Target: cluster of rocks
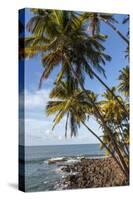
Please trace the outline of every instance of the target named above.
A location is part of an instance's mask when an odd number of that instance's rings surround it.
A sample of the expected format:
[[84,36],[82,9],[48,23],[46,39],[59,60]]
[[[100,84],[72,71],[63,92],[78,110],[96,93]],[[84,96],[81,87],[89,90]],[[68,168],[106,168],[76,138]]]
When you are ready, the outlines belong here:
[[114,186],[118,186],[127,185],[128,183],[123,174],[119,168],[117,164],[113,159],[109,157],[110,158],[94,159],[90,159],[82,158],[80,162],[69,165],[62,167],[62,171],[68,174],[63,178],[63,182],[64,188],[62,189],[69,189],[86,188],[105,187]]

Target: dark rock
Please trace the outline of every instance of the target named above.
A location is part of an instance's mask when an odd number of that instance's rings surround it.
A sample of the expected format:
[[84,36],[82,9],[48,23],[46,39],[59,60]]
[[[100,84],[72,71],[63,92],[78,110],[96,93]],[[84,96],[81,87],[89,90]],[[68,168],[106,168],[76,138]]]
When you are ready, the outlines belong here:
[[102,187],[106,187],[120,185],[124,185],[128,184],[128,182],[120,170],[118,166],[112,158],[96,159],[90,159],[82,158],[80,163],[76,163],[71,165],[65,166],[63,169],[63,171],[70,173],[67,177],[64,178],[64,184],[66,189],[79,188]]

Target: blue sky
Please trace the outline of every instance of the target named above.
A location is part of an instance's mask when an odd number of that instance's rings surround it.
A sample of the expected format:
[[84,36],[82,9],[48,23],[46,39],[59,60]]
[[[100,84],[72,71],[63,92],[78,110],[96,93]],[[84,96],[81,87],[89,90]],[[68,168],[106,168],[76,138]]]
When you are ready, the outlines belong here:
[[[54,70],[49,79],[43,82],[42,89],[38,90],[39,79],[43,70],[39,54],[33,58],[25,60],[25,145],[41,145],[72,144],[97,143],[97,141],[86,129],[81,126],[78,132],[78,136],[75,138],[69,138],[65,139],[64,134],[64,130],[65,116],[60,124],[56,127],[54,131],[52,131],[52,123],[53,117],[47,117],[45,113],[45,105],[49,98],[48,96],[56,76],[58,70]],[[102,34],[107,34],[108,38],[104,45],[106,48],[106,53],[110,55],[112,58],[111,62],[107,62],[104,68],[106,72],[107,80],[103,76],[102,78],[107,84],[108,86],[112,86],[118,84],[118,80],[117,79],[120,69],[127,65],[127,61],[124,57],[124,51],[126,47],[124,41],[106,25],[102,23],[101,28]],[[105,89],[95,80],[91,80],[87,76],[85,84],[86,88],[90,89],[94,91],[100,95]],[[97,124],[94,119],[90,119],[88,124],[98,135],[102,135],[102,132]],[[123,25],[119,24],[121,25],[117,25],[118,29],[123,33],[126,34],[127,30],[127,25]],[[121,24],[124,15],[118,14],[114,16]],[[32,15],[28,9],[26,9],[26,24]],[[28,35],[28,32],[25,33]]]

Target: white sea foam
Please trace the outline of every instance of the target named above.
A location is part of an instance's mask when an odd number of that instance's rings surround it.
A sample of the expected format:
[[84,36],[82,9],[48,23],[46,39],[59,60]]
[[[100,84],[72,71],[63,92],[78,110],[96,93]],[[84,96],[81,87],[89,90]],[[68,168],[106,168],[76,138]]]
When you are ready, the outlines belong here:
[[43,162],[44,164],[48,164],[48,160],[44,160]]
[[54,163],[62,161],[66,161],[66,158],[64,157],[57,157],[49,159],[48,158],[48,163],[52,162],[50,163],[54,162],[52,163],[56,162]]
[[47,184],[48,182],[49,181],[44,181],[43,184]]
[[65,159],[65,157],[57,157],[49,159],[51,161],[59,161]]
[[80,159],[70,159],[68,160],[64,163],[69,164],[76,163],[80,161]]

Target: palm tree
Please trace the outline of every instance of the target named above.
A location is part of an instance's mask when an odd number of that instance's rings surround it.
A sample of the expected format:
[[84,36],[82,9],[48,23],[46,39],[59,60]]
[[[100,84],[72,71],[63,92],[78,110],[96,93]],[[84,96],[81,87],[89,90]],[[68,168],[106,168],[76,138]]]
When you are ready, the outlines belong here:
[[[85,94],[89,101],[93,106],[97,115],[101,121],[103,126],[109,134],[112,142],[127,172],[128,170],[120,151],[115,140],[112,136],[112,132],[111,131],[100,112],[98,106],[93,102],[84,86],[84,79],[83,72],[87,73],[91,77],[89,78],[98,77],[91,68],[93,67],[100,72],[104,74],[104,70],[101,64],[105,64],[105,60],[110,60],[110,56],[106,55],[104,52],[105,48],[102,46],[101,41],[103,42],[106,39],[102,36],[98,36],[92,37],[87,34],[81,20],[78,15],[72,12],[60,11],[50,11],[46,13],[47,17],[45,21],[43,18],[44,13],[39,10],[35,12],[39,13],[30,21],[28,25],[31,28],[32,36],[26,38],[25,46],[26,44],[25,52],[26,56],[33,56],[38,53],[42,53],[42,62],[44,67],[44,71],[41,77],[40,84],[42,80],[48,78],[53,68],[58,67],[60,64],[62,68],[57,77],[56,82],[59,82],[65,77],[69,82],[70,78],[74,79],[76,83],[76,87],[80,87]],[[49,25],[54,27],[53,29],[49,28]],[[42,29],[43,23],[46,23],[43,28]],[[127,112],[123,105],[122,105],[126,113]]]
[[[125,143],[125,135],[123,129],[122,124],[126,124],[128,127],[128,123],[127,123],[125,114],[121,108],[118,103],[109,91],[107,91],[102,95],[104,98],[105,99],[99,102],[101,108],[101,112],[103,113],[105,120],[112,131],[112,132],[115,138],[116,136],[117,143],[119,143],[121,151],[124,156],[129,155],[129,151],[128,147]],[[116,88],[114,87],[112,87],[112,89],[115,93],[116,92]],[[107,139],[107,134],[105,131],[105,139]],[[119,95],[118,98],[122,101],[123,101],[121,97]],[[124,155],[125,154],[127,155]]]
[[[129,15],[126,15],[125,18],[124,18],[122,23],[124,24],[128,24],[129,26]],[[125,53],[126,53],[125,58],[128,58],[128,62],[129,60],[129,43],[126,48]],[[128,25],[128,30],[126,36],[127,34],[128,41],[129,39],[129,27]]]
[[[129,23],[129,15],[125,15],[127,16],[124,18],[122,23],[125,24]],[[129,39],[129,26],[128,28],[127,36]]]
[[[101,64],[105,64],[105,61],[112,58],[104,53],[104,47],[98,41],[102,42],[106,39],[102,36],[89,37],[84,31],[82,21],[79,16],[72,12],[69,13],[64,11],[49,11],[45,10],[40,11],[40,8],[37,12],[36,8],[34,12],[35,12],[36,14],[38,11],[38,15],[32,18],[27,25],[29,31],[33,32],[32,37],[26,38],[25,56],[30,57],[34,56],[37,52],[45,52],[50,51],[42,59],[43,64],[45,67],[44,73],[42,75],[40,81],[40,86],[43,79],[48,77],[53,68],[57,66],[60,62],[62,62],[62,69],[58,76],[58,80],[60,80],[64,74],[67,68],[69,68],[68,64],[61,61],[62,60],[64,59],[63,53],[64,53],[64,49],[68,51],[65,54],[69,56],[76,66],[76,73],[80,74],[84,71],[92,78],[94,77],[111,92],[110,88],[106,85],[96,73],[93,68],[105,76],[105,72]],[[116,98],[117,100],[126,113],[128,113],[124,105]],[[43,37],[48,35],[53,39]],[[39,30],[38,20],[41,26]],[[49,17],[46,18],[45,11]],[[45,24],[50,24],[47,28]],[[51,26],[56,28],[50,28]],[[84,59],[86,55],[87,59]],[[43,11],[44,13],[44,19],[43,16]],[[93,66],[90,65],[92,62]],[[44,27],[42,30],[42,25]],[[53,51],[52,53],[51,48]],[[51,29],[51,34],[50,32]],[[68,74],[68,69],[67,72]]]
[[[68,124],[68,120],[70,123],[71,137],[77,135],[78,127],[80,127],[81,122],[86,120],[87,119],[86,112],[90,113],[91,116],[92,112],[93,109],[90,102],[87,101],[85,96],[83,92],[79,89],[75,87],[74,89],[73,84],[72,82],[71,84],[67,82],[61,81],[60,83],[55,85],[50,94],[50,98],[53,100],[47,103],[46,110],[48,116],[52,114],[56,114],[56,115],[53,121],[54,123],[53,128],[61,121],[64,116],[66,116],[65,136],[67,136]],[[87,91],[93,101],[96,101],[96,96],[93,92],[89,91]]]
[[[72,12],[69,13],[64,11],[57,11],[43,10],[33,9],[33,12],[37,14],[38,12],[38,15],[32,18],[27,25],[28,30],[33,33],[32,37],[26,38],[26,42],[25,55],[30,57],[34,56],[37,52],[48,52],[42,59],[43,64],[45,68],[40,80],[40,86],[43,79],[47,78],[52,70],[62,61],[62,69],[58,76],[58,82],[67,70],[68,75],[68,67],[69,69],[68,63],[63,62],[64,56],[64,50],[68,50],[65,53],[70,59],[71,56],[71,61],[77,67],[76,72],[81,76],[82,71],[85,71],[91,78],[95,77],[104,87],[112,92],[105,82],[97,75],[93,68],[105,76],[105,72],[101,64],[105,64],[105,61],[108,61],[112,58],[104,53],[104,48],[101,44],[106,38],[102,36],[89,37],[85,32],[83,28],[83,20],[81,20],[79,16]],[[116,99],[127,114],[128,117],[127,111],[124,105],[115,97]],[[50,38],[46,38],[47,34]],[[46,15],[49,16],[46,19]],[[47,23],[49,25],[47,28]]]
[[[57,85],[55,85],[50,94],[50,96],[51,100],[47,103],[46,110],[47,115],[55,115],[55,117],[53,121],[53,130],[57,124],[64,118],[62,117],[66,117],[65,133],[65,137],[67,136],[68,124],[69,122],[71,133],[71,137],[77,135],[78,128],[79,128],[81,124],[85,126],[89,132],[90,133],[94,136],[95,136],[102,146],[103,147],[107,150],[118,164],[123,172],[125,173],[122,166],[117,157],[114,153],[114,148],[112,148],[112,144],[110,139],[110,143],[107,143],[107,141],[103,140],[86,124],[86,120],[89,119],[90,116],[94,114],[94,109],[90,101],[89,103],[87,98],[85,94],[79,89],[74,89],[72,84],[67,85],[69,84],[66,82],[62,82],[62,81]],[[92,100],[93,101],[97,104],[96,99],[97,101],[97,98],[95,94],[91,91],[87,91],[88,94]]]
[[111,29],[119,35],[124,42],[126,42],[126,44],[129,44],[129,40],[114,26],[114,23],[118,23],[116,19],[114,18],[112,14],[100,13],[84,13],[82,16],[83,19],[88,20],[89,20],[89,26],[91,30],[92,34],[92,35],[99,34],[100,30],[101,22],[103,22],[108,25]]
[[120,73],[119,78],[118,78],[120,82],[118,87],[120,92],[121,92],[127,97],[129,97],[129,67],[127,66],[121,70]]

